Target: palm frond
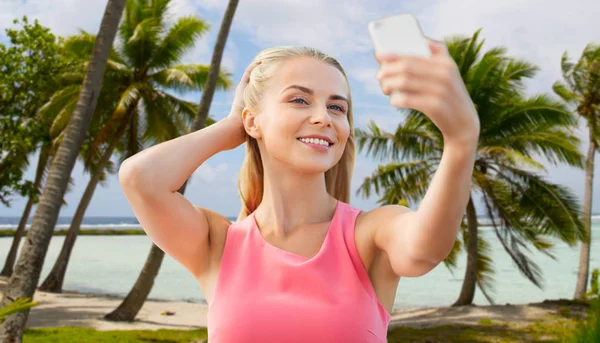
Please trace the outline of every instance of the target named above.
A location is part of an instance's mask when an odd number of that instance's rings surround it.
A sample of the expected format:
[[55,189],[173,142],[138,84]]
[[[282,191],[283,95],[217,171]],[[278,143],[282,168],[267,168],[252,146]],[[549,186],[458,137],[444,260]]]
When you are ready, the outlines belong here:
[[560,98],[568,104],[578,106],[576,105],[584,101],[578,94],[570,90],[567,84],[561,81],[557,81],[552,85],[553,90],[556,94],[560,96]]
[[476,281],[479,288],[487,299],[489,303],[494,304],[492,293],[494,292],[495,270],[493,266],[492,249],[490,243],[485,240],[480,234],[478,237],[476,272]]
[[535,132],[552,127],[561,126],[570,127],[576,123],[576,118],[566,109],[564,105],[551,99],[545,94],[541,94],[527,99],[515,99],[516,95],[507,103],[502,104],[502,109],[496,115],[497,119],[493,122],[483,123],[481,136],[485,138],[496,138],[507,137],[516,134]]
[[[84,61],[89,61],[89,60],[94,48],[96,40],[96,35],[93,35],[85,31],[80,30],[78,35],[74,35],[69,37],[64,41],[63,46],[64,51],[68,54],[72,54],[74,56],[78,59]],[[125,64],[124,60],[121,58],[115,49],[110,49],[108,61],[112,61],[112,63]]]
[[[92,157],[95,153],[96,154],[101,145],[109,141],[109,138],[115,134],[117,126],[127,117],[131,115],[137,106],[140,99],[140,92],[148,85],[141,83],[133,83],[127,87],[127,88],[121,95],[115,106],[114,110],[106,120],[97,134],[90,148]],[[86,163],[90,163],[89,159]]]
[[173,99],[167,99],[163,94],[156,92],[142,92],[142,96],[144,101],[144,108],[146,124],[146,130],[142,133],[141,140],[144,142],[160,143],[180,136],[185,132],[186,126],[186,122],[182,120],[181,115],[172,105],[174,103]]
[[183,100],[176,97],[166,92],[159,92],[161,96],[165,99],[176,112],[177,113],[183,116],[184,120],[190,125],[196,117],[198,108],[198,104],[193,102]]
[[365,197],[369,197],[372,191],[378,194],[383,190],[387,192],[384,197],[388,200],[393,199],[394,204],[403,199],[410,202],[417,201],[423,197],[433,175],[433,170],[439,161],[435,159],[430,159],[399,163],[390,163],[386,165],[379,165],[377,169],[369,177],[365,178],[357,192]]
[[[458,257],[463,250],[463,245],[461,240],[457,238],[454,243],[453,247],[450,252],[448,256],[443,260],[443,262],[447,269],[454,275],[454,272],[457,266],[458,258]],[[460,225],[464,226],[464,223]]]
[[50,125],[55,119],[59,113],[68,103],[72,102],[73,98],[77,99],[79,95],[81,89],[81,85],[74,84],[65,87],[56,91],[52,96],[38,111],[36,115],[36,118],[46,125]]
[[155,18],[150,17],[140,21],[134,29],[132,35],[123,43],[123,52],[129,61],[131,66],[136,69],[141,69],[147,66],[157,48],[157,42],[160,34],[161,28],[159,24]]
[[366,148],[366,152],[374,158],[382,161],[391,159],[398,160],[409,158],[423,159],[440,153],[439,146],[435,136],[420,127],[411,126],[411,121],[404,125],[399,124],[394,134],[381,130],[372,119],[368,125],[369,132],[359,129],[355,129],[355,136],[359,152]]
[[503,78],[510,82],[512,87],[513,91],[523,92],[525,90],[524,79],[528,79],[533,78],[540,69],[541,68],[529,62],[522,60],[511,58],[505,66],[505,68],[503,71]]
[[[190,63],[186,64],[180,64],[159,71],[149,76],[150,80],[162,87],[178,91],[193,91],[202,90],[205,88],[210,67],[205,65]],[[230,88],[232,84],[230,78],[232,74],[225,70],[221,70],[217,80],[216,89],[219,90],[226,90]]]
[[567,187],[549,182],[538,175],[512,166],[502,165],[504,166],[491,166],[498,180],[510,186],[511,192],[514,196],[507,200],[518,210],[518,215],[522,220],[513,219],[508,224],[510,228],[519,229],[520,226],[527,227],[528,226],[534,227],[536,232],[540,234],[554,236],[571,245],[584,238],[584,229],[580,218],[581,206],[576,196]]
[[54,119],[50,127],[49,132],[50,137],[55,137],[66,128],[70,120],[72,114],[77,104],[78,98],[72,97],[61,109]]
[[[504,249],[515,263],[521,273],[531,281],[537,287],[542,288],[542,272],[538,265],[527,256],[521,249],[527,248],[523,241],[510,228],[515,226],[515,222],[511,220],[515,211],[513,205],[508,201],[511,197],[508,188],[503,183],[490,180],[490,181],[483,194],[484,203],[486,207],[486,212],[491,220],[492,226],[496,235]],[[498,212],[498,217],[504,222],[500,228],[496,221],[497,219],[494,212]]]
[[497,146],[491,146],[489,147],[483,147],[478,150],[479,160],[484,160],[490,164],[498,163],[499,164],[507,164],[515,166],[519,166],[522,168],[528,168],[546,171],[543,165],[532,158],[517,151],[508,148]]
[[118,29],[119,29],[119,38],[123,43],[128,41],[133,34],[136,28],[141,21],[145,19],[148,12],[143,10],[147,7],[147,2],[144,0],[126,0],[125,7],[122,19]]
[[194,47],[196,41],[209,30],[211,25],[195,16],[181,17],[168,31],[159,43],[157,49],[148,65],[149,69],[162,69],[167,68],[173,64],[179,62],[185,53]]

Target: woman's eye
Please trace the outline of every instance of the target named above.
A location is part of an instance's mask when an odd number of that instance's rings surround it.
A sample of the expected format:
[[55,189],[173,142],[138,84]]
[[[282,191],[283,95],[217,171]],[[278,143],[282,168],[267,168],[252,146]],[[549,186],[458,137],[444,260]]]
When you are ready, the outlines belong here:
[[[300,98],[296,98],[294,99],[293,99],[289,102],[299,103],[296,101],[301,101],[305,103],[307,103],[304,99]],[[344,108],[342,106],[338,105],[332,105],[333,107],[337,107],[337,110],[343,113],[344,112]]]
[[337,107],[340,112],[344,112],[344,108],[338,105],[334,105],[332,106]]
[[300,98],[297,98],[293,99],[289,102],[296,102],[298,100],[302,101],[306,103],[306,101],[304,99]]

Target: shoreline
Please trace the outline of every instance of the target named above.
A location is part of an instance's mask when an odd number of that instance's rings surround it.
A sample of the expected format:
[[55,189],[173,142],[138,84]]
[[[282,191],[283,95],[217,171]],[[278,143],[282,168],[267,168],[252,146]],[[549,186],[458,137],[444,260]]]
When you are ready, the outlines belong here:
[[[146,330],[171,329],[188,330],[206,328],[207,322],[208,305],[204,302],[199,303],[158,299],[148,299],[145,303],[133,322],[115,322],[104,320],[103,316],[112,311],[122,302],[123,297],[109,294],[93,294],[70,291],[62,293],[50,293],[36,290],[33,300],[39,304],[31,309],[26,328],[33,328],[69,326],[94,328],[100,331],[113,330]],[[588,305],[565,300],[548,300],[540,303],[491,305],[476,305],[457,307],[448,306],[405,310],[396,310],[392,312],[389,327],[390,331],[398,327],[427,328],[448,325],[465,325],[473,327],[479,327],[490,321],[497,324],[507,324],[523,326],[542,321],[551,321],[567,312],[569,316],[583,318]],[[0,277],[0,295],[3,294],[8,278]],[[174,313],[173,315],[162,315],[166,311]]]

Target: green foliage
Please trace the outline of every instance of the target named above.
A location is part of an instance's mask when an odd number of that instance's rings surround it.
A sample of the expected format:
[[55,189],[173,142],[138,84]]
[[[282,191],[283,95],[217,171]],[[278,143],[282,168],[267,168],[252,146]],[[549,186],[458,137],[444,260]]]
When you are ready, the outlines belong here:
[[590,288],[586,294],[584,295],[584,299],[589,300],[596,300],[600,299],[600,294],[598,280],[600,270],[596,268],[596,269],[593,270],[590,281]]
[[37,21],[30,23],[25,16],[21,21],[14,20],[14,24],[20,26],[16,29],[7,29],[6,34],[9,40],[9,45],[0,44],[0,151],[4,154],[0,155],[0,201],[6,206],[10,207],[10,197],[13,193],[17,193],[21,196],[36,196],[37,192],[32,182],[23,180],[23,173],[28,165],[28,154],[36,150],[38,143],[43,140],[43,125],[33,117],[37,111],[56,89],[60,82],[58,76],[68,69],[69,61],[61,52],[60,40],[53,35],[48,28],[41,26]]
[[[179,63],[183,57],[207,31],[210,25],[196,16],[169,18],[170,0],[152,1],[128,0],[118,32],[117,40],[110,53],[99,101],[90,126],[90,132],[81,152],[81,157],[85,159],[85,169],[95,169],[95,161],[99,160],[108,145],[116,139],[116,152],[120,154],[119,162],[137,153],[145,147],[172,139],[188,133],[188,129],[196,115],[198,104],[178,98],[174,93],[204,90],[210,66],[193,63]],[[67,38],[65,42],[65,50],[80,61],[80,66],[63,75],[69,82],[55,93],[39,114],[43,121],[49,123],[51,137],[58,142],[72,112],[85,72],[85,66],[96,40],[94,35],[83,31],[78,34]],[[226,90],[231,86],[230,73],[222,69],[217,80],[217,89]],[[208,125],[215,121],[211,118],[204,124]]]
[[600,342],[600,298],[595,298],[597,299],[592,300],[590,308],[586,320],[578,324],[576,332],[571,335],[565,337],[562,341],[564,343],[581,343]]
[[508,343],[531,342],[559,342],[561,338],[574,332],[578,322],[572,319],[549,319],[528,324],[517,322],[511,322],[493,321],[487,318],[482,318],[476,325],[452,324],[421,328],[402,326],[389,330],[387,337],[387,343],[424,343],[428,342],[445,343]]
[[559,308],[559,314],[564,317],[566,318],[570,318],[572,315],[570,308],[566,306],[563,306]]
[[483,326],[492,326],[494,324],[492,320],[488,318],[482,318],[479,320],[479,324]]
[[156,342],[182,343],[201,342],[207,339],[207,332],[206,328],[191,330],[175,330],[169,329],[147,330],[125,330],[101,331],[91,328],[69,327],[57,327],[55,328],[26,329],[23,338],[23,342],[34,343],[73,343],[78,342],[113,343],[113,342],[126,343],[133,343]]
[[[78,234],[80,236],[90,235],[91,236],[106,235],[111,236],[134,235],[146,235],[145,231],[140,229],[101,229],[81,229]],[[0,230],[0,237],[13,237],[16,230],[9,229]],[[66,229],[59,230],[53,230],[53,236],[65,236],[69,230]],[[28,230],[23,230],[23,236],[27,235]]]
[[595,143],[598,148],[600,145],[600,135],[599,131],[600,119],[600,86],[600,44],[594,43],[589,43],[584,49],[580,58],[576,63],[571,61],[566,50],[561,59],[561,70],[563,75],[564,81],[558,81],[553,84],[553,89],[556,94],[585,120]]
[[17,300],[4,307],[0,309],[0,323],[2,323],[6,317],[12,314],[23,311],[35,306],[39,303],[35,302],[31,302],[31,298],[18,298]]
[[[400,342],[404,343],[445,342],[479,342],[484,343],[499,342],[503,343],[514,342],[558,342],[562,337],[572,334],[577,326],[577,322],[571,319],[558,319],[542,321],[527,325],[520,323],[504,323],[483,319],[481,325],[449,325],[420,328],[413,328],[404,326],[390,329],[387,336],[387,343],[393,343]],[[207,337],[207,332],[206,328],[191,330],[170,330],[165,329],[153,330],[128,330],[100,331],[90,328],[68,327],[57,327],[55,328],[26,329],[24,333],[24,341],[31,343],[45,343],[96,342],[100,343],[117,342],[131,343],[154,342],[176,342],[187,343],[204,341]]]

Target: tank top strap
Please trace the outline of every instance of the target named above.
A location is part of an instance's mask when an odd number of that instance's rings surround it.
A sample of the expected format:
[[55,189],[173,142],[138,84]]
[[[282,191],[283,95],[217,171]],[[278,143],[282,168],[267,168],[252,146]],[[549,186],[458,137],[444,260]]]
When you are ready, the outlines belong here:
[[343,203],[343,215],[340,216],[342,222],[341,225],[343,238],[348,254],[362,286],[369,297],[377,304],[381,314],[385,321],[389,322],[391,316],[378,299],[374,288],[367,271],[366,267],[363,263],[358,252],[355,239],[356,222],[358,217],[362,211],[358,208],[354,207],[349,204]]

